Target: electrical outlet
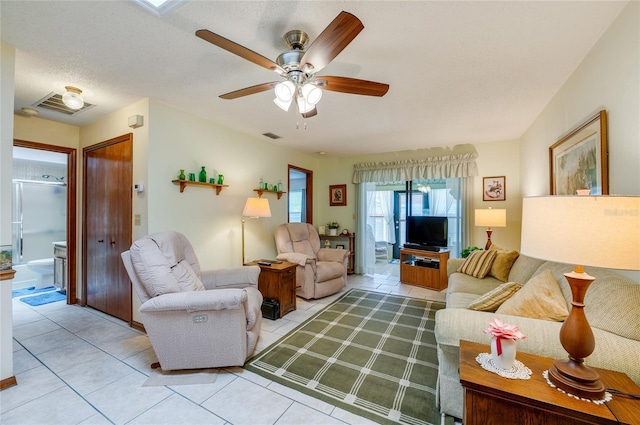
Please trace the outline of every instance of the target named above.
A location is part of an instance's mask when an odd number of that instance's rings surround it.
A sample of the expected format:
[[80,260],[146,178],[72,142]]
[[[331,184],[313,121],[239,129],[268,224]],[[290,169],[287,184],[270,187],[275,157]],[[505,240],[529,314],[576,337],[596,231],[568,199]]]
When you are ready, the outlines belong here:
[[198,314],[200,315],[196,315],[192,316],[192,321],[195,323],[206,323],[208,320],[208,316],[203,314]]
[[134,217],[134,224],[136,225],[140,225],[141,223],[141,215],[139,214],[135,214]]

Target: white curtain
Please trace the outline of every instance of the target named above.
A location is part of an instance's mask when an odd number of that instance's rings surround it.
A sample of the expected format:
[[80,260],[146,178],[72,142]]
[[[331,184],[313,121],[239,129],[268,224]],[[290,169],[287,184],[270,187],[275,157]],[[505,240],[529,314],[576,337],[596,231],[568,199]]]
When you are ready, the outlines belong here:
[[358,220],[357,221],[356,246],[362,247],[356,250],[355,273],[373,275],[375,272],[375,240],[372,223],[368,223],[369,213],[373,207],[375,200],[375,195],[376,185],[372,183],[357,184],[357,201],[356,208]]
[[447,216],[450,205],[448,201],[449,195],[449,189],[432,189],[428,192],[429,202],[430,214],[434,216]]
[[454,155],[450,156],[428,158],[420,160],[411,160],[387,162],[362,163],[354,165],[353,183],[357,184],[367,182],[400,182],[417,180],[434,179],[459,178],[463,177],[478,176],[478,171],[476,162],[477,154]]
[[381,191],[377,192],[378,198],[379,198],[382,210],[385,230],[384,233],[386,236],[384,240],[385,241],[390,244],[394,244],[396,240],[395,237],[395,229],[393,211],[393,191]]

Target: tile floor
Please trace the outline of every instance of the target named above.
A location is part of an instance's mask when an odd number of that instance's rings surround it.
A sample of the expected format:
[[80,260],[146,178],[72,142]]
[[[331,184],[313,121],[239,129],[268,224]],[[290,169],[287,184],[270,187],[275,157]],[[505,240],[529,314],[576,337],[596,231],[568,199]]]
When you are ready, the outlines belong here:
[[[157,359],[146,335],[131,328],[126,323],[95,310],[61,302],[35,307],[13,300],[14,372],[19,385],[0,391],[0,420],[2,424],[284,424],[370,424],[369,420],[285,387],[241,368],[221,369],[214,384],[142,387],[151,371],[149,365]],[[320,300],[308,301],[298,298],[297,310],[276,321],[264,319],[257,350],[262,350],[336,298],[339,294]],[[400,284],[396,275],[361,276],[350,275],[347,288],[359,288],[444,300],[444,293]]]

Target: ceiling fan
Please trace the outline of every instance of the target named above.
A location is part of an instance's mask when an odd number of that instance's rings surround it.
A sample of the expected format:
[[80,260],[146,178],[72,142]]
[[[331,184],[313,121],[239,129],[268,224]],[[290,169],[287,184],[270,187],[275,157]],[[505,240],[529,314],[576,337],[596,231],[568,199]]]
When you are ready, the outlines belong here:
[[308,118],[317,115],[316,105],[321,99],[323,90],[353,94],[383,97],[390,88],[387,84],[340,76],[317,76],[316,74],[329,64],[365,27],[358,18],[343,10],[324,30],[305,51],[309,38],[305,31],[295,30],[286,33],[284,39],[290,49],[279,55],[275,62],[251,50],[206,29],[196,30],[196,36],[262,67],[275,72],[286,80],[264,83],[230,92],[219,96],[223,99],[233,99],[274,89],[276,97],[273,101],[286,112],[294,100],[302,117]]

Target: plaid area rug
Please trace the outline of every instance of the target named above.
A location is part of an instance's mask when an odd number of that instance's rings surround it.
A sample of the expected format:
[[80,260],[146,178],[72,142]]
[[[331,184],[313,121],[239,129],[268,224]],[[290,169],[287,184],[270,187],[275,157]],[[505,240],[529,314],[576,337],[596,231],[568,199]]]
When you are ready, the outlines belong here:
[[444,304],[426,300],[353,289],[248,362],[244,368],[287,386],[380,423],[437,424],[441,421],[436,404],[436,386],[438,367],[434,330],[436,310],[444,308]]

